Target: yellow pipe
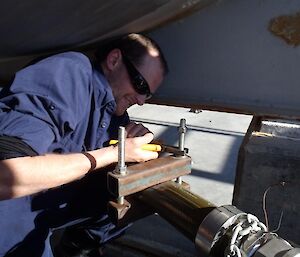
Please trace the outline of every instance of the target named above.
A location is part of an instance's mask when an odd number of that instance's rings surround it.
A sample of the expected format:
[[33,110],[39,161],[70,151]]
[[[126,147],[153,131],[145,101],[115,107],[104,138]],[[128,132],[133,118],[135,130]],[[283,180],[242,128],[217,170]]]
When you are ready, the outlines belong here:
[[[153,151],[157,152],[162,151],[162,147],[161,145],[153,144],[146,144],[142,146],[143,151],[144,150]],[[109,145],[114,145],[118,143],[118,140],[110,140],[109,143]]]

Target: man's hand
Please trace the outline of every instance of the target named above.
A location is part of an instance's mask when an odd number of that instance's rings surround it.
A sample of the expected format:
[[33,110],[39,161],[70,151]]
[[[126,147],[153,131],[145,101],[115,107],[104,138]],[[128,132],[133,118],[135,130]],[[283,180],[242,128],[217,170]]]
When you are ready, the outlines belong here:
[[157,158],[159,153],[155,152],[141,149],[143,148],[141,147],[146,144],[151,142],[153,139],[153,133],[147,128],[143,125],[135,122],[131,122],[124,128],[126,129],[127,137],[125,144],[125,156],[126,162],[142,162]]
[[135,122],[130,122],[125,128],[127,133],[127,137],[130,138],[143,136],[148,133],[153,133],[150,130],[143,125]]
[[142,162],[157,158],[158,157],[158,153],[153,151],[143,150],[142,147],[145,144],[150,143],[153,139],[153,134],[151,133],[146,133],[145,135],[137,137],[131,138],[127,138],[125,142],[125,161],[128,162]]

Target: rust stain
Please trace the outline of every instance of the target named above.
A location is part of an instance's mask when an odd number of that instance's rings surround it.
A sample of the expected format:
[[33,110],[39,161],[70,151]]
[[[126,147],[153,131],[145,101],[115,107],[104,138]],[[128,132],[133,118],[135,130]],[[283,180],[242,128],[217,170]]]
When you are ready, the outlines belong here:
[[176,178],[191,173],[191,158],[188,156],[181,157],[168,156],[162,157],[147,162],[135,164],[127,168],[127,175],[120,175],[113,172],[108,172],[108,187],[110,192],[116,197],[121,196],[126,196],[138,192],[147,188]]
[[269,29],[273,34],[282,38],[290,45],[297,46],[300,44],[300,12],[297,13],[293,15],[285,15],[277,17],[271,20],[270,24]]

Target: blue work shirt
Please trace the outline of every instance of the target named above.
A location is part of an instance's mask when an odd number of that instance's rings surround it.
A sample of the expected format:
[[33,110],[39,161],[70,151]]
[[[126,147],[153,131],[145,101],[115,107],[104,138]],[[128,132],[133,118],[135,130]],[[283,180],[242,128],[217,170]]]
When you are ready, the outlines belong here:
[[[54,152],[64,153],[79,152],[100,148],[115,135],[119,125],[124,125],[129,121],[127,115],[120,117],[113,116],[116,105],[111,89],[106,79],[101,72],[93,68],[91,63],[85,55],[75,52],[68,52],[49,57],[18,72],[10,88],[1,91],[0,108],[0,135],[17,137],[30,146],[39,154]],[[20,198],[0,201],[0,256],[52,256],[49,241],[49,237],[53,229],[87,220],[98,215],[100,221],[108,225],[107,216],[105,216],[106,206],[103,202],[108,198],[105,186],[105,177],[99,173],[92,178],[86,177],[78,181],[37,194]]]

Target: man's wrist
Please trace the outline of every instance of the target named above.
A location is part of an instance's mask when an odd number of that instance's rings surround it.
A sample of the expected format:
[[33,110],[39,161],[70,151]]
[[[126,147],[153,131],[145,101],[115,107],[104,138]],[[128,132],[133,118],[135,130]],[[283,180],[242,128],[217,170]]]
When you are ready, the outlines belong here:
[[111,163],[115,163],[118,162],[118,148],[117,143],[116,145],[112,145],[108,147],[109,149],[110,155],[111,157],[110,156],[111,160]]

